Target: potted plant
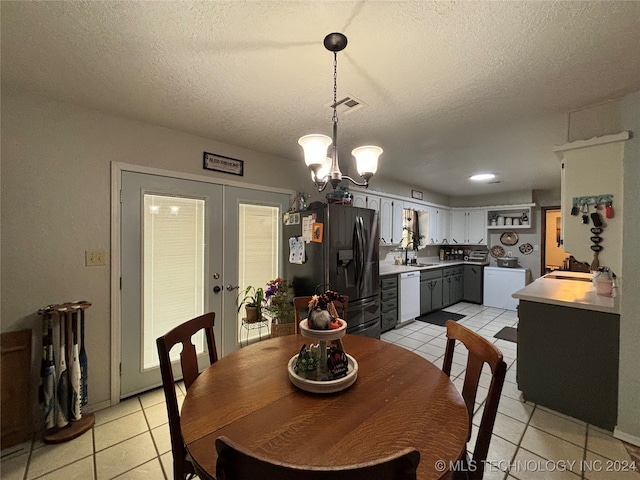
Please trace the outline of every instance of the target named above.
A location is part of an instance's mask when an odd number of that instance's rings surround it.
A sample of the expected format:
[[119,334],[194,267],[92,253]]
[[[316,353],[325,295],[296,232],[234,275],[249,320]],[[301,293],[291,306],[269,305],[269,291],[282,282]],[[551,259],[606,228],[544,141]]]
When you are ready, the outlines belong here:
[[[239,294],[238,299],[238,313],[244,305],[246,314],[246,323],[254,323],[262,320],[262,308],[265,298],[263,288],[260,287],[256,288],[250,285],[249,284],[244,291]],[[240,300],[241,296],[243,300]]]
[[273,337],[291,334],[295,333],[294,312],[293,304],[288,292],[289,286],[284,278],[279,277],[268,282],[265,294],[265,298],[267,305],[266,309],[272,318],[271,331],[271,336]]

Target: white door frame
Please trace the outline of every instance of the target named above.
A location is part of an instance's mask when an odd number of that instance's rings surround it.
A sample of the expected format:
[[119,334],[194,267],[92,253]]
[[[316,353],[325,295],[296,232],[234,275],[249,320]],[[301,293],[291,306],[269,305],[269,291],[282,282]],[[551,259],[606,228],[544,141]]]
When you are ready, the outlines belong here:
[[269,192],[287,194],[293,196],[297,193],[293,190],[271,187],[205,176],[118,162],[113,161],[111,165],[111,258],[110,266],[111,276],[110,282],[111,286],[110,305],[111,329],[111,405],[117,405],[120,401],[121,327],[121,297],[120,293],[121,263],[121,204],[122,172],[126,171],[189,180],[226,186],[231,186]]

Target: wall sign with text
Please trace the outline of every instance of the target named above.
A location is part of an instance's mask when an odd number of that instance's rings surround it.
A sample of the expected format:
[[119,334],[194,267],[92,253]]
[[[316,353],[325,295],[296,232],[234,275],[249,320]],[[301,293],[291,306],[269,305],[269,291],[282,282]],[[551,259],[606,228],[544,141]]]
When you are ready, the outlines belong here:
[[242,176],[244,173],[244,162],[241,160],[235,159],[228,157],[207,152],[203,152],[203,168],[205,169]]

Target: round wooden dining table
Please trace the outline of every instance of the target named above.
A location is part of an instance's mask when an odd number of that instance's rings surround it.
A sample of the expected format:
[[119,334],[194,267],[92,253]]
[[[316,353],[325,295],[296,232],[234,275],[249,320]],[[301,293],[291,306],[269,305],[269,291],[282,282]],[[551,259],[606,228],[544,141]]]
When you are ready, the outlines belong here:
[[443,469],[457,460],[465,449],[469,425],[469,420],[463,398],[448,377],[437,367],[424,358],[408,350],[384,341],[347,334],[343,339],[344,350],[358,361],[358,378],[352,386],[338,393],[316,394],[300,390],[289,381],[287,363],[310,340],[298,335],[289,335],[266,340],[238,350],[222,358],[202,372],[187,392],[181,411],[181,430],[188,452],[200,468],[214,476],[217,458],[215,439],[223,435],[253,451],[274,460],[301,465],[330,466],[348,465],[377,460],[407,447],[419,449],[421,456],[417,478],[421,480],[438,479],[446,473]]

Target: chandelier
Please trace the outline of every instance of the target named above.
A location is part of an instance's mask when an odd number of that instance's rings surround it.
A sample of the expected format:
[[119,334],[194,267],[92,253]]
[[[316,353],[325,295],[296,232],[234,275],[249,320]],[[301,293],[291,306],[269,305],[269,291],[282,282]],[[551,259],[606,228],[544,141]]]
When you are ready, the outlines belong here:
[[333,114],[333,131],[332,138],[321,134],[312,134],[301,137],[298,142],[304,150],[305,163],[311,171],[311,176],[320,193],[324,190],[329,182],[334,190],[342,179],[346,179],[359,186],[368,187],[368,181],[377,171],[378,158],[383,151],[379,146],[364,146],[353,149],[352,154],[356,160],[356,169],[365,182],[360,183],[348,176],[343,176],[340,170],[338,159],[337,128],[338,121],[337,110],[337,53],[343,50],[347,45],[347,37],[340,33],[331,33],[324,38],[324,47],[334,53]]

